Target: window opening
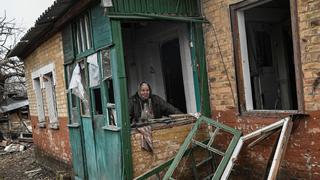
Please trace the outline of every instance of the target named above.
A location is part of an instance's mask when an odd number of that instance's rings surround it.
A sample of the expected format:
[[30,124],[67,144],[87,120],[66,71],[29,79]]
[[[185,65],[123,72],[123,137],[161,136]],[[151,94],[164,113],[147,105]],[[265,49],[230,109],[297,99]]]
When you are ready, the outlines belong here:
[[294,71],[293,47],[291,29],[290,2],[287,0],[271,1],[242,10],[238,10],[237,14],[238,18],[240,42],[241,51],[245,97],[247,110],[297,110],[297,104],[296,84]]
[[164,43],[161,47],[162,66],[164,79],[165,83],[165,89],[167,97],[167,101],[171,104],[178,108],[183,112],[186,112],[186,103],[184,89],[183,81],[181,81],[183,78],[182,73],[181,60],[179,46],[179,41],[178,39],[174,39]]
[[93,90],[94,103],[95,113],[96,115],[100,115],[103,114],[102,107],[101,95],[101,91],[100,88],[96,88],[94,89]]
[[183,112],[196,112],[196,105],[193,74],[190,52],[189,39],[187,24],[181,23],[160,21],[162,22],[144,21],[127,21],[122,23],[122,32],[127,81],[128,93],[129,98],[137,92],[137,88],[140,82],[144,81],[150,83],[152,90],[152,94],[155,94],[161,97]]
[[102,50],[101,51],[101,63],[103,79],[103,82],[107,90],[107,105],[108,121],[108,125],[116,126],[117,125],[116,118],[116,114],[114,97],[113,84],[112,80],[111,65],[110,53],[110,49],[104,49]]

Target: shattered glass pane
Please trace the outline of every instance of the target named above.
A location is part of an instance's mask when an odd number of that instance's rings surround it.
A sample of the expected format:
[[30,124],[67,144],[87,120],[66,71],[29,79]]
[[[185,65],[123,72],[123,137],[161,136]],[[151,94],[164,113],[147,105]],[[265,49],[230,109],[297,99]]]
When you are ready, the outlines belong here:
[[110,53],[110,49],[103,49],[101,52],[102,61],[100,62],[102,62],[103,74],[103,79],[107,79],[111,78],[112,74],[111,73],[111,64]]

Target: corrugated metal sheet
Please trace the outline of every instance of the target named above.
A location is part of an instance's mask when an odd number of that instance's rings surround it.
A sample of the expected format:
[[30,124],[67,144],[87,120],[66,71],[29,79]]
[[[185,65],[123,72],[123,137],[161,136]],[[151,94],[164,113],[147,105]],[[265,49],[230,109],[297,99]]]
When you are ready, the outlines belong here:
[[198,0],[114,0],[113,3],[113,7],[109,8],[109,12],[114,13],[139,13],[156,14],[161,15],[182,16],[189,16],[196,17],[200,15],[199,5],[198,4]]
[[29,105],[29,101],[27,100],[17,100],[13,102],[8,105],[4,106],[0,106],[0,113],[2,113],[14,110],[25,106]]

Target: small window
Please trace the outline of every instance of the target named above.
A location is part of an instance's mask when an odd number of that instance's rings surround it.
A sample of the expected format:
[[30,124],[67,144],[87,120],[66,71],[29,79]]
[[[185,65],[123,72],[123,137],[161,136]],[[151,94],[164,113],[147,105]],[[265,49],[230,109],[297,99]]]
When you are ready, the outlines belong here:
[[92,44],[91,31],[89,17],[88,13],[83,15],[77,20],[77,21],[75,24],[76,45],[78,54],[83,52],[87,50],[92,48]]

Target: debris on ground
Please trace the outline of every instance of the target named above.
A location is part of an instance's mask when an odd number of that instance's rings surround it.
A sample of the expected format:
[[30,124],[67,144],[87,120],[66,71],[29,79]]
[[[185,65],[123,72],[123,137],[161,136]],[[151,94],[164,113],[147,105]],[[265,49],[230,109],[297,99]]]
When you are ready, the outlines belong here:
[[36,162],[34,155],[33,143],[22,142],[15,140],[14,141],[10,140],[4,140],[0,142],[0,180],[12,180],[10,179],[18,180],[43,180],[56,179],[56,174],[46,169]]

